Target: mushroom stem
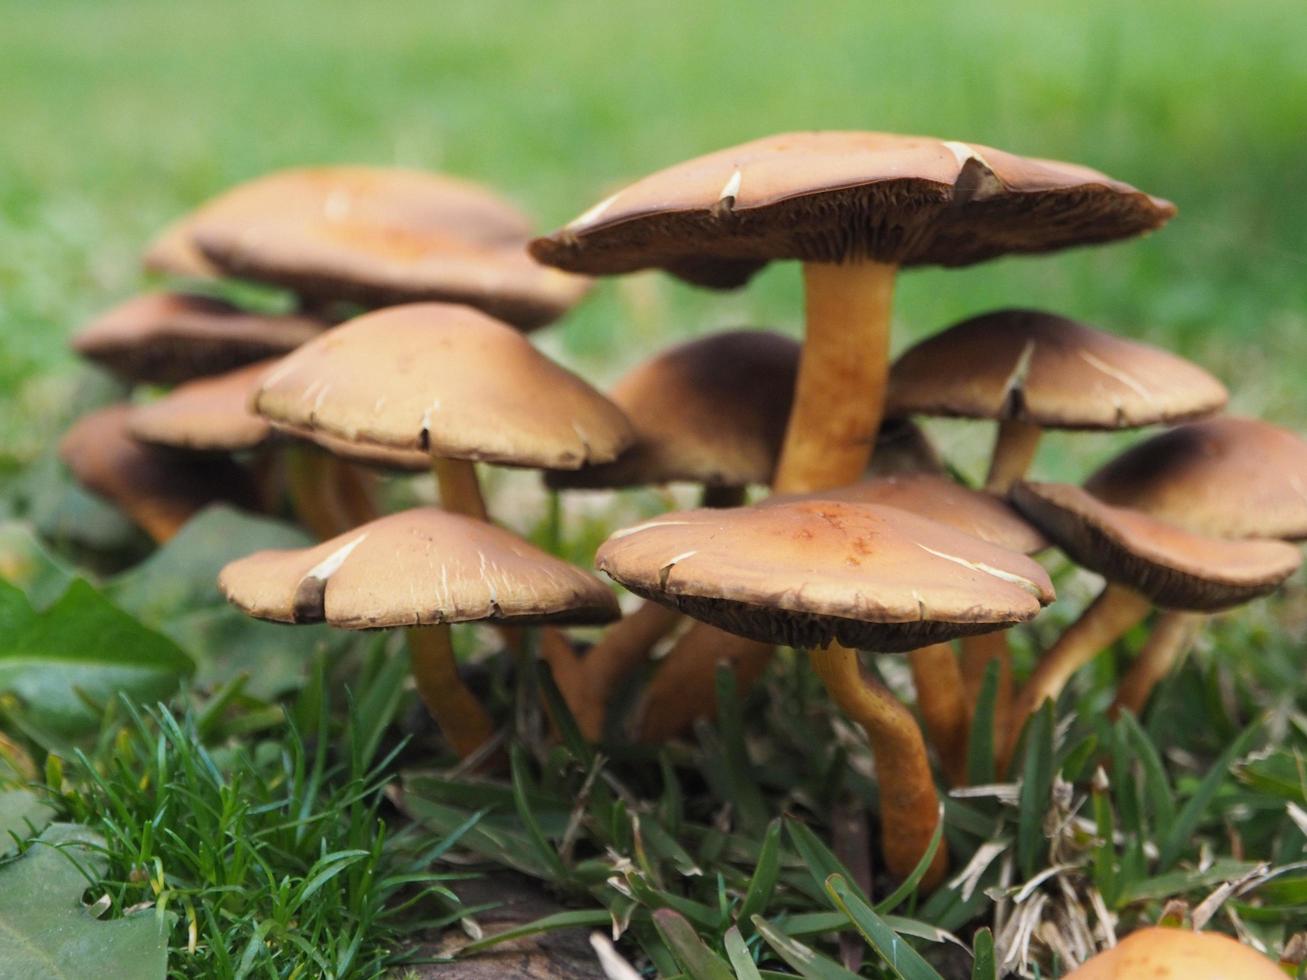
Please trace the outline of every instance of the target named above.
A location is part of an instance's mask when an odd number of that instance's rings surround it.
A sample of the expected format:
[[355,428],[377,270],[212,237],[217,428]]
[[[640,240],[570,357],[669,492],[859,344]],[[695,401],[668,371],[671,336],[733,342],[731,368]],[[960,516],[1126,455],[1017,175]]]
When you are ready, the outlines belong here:
[[358,467],[338,458],[334,461],[335,479],[335,487],[343,515],[347,520],[350,528],[357,527],[379,517],[377,507],[372,495],[372,484],[371,475],[364,472]]
[[1119,585],[1109,584],[1082,614],[1060,637],[1053,647],[1042,655],[1034,672],[1020,691],[1014,705],[1005,748],[1001,755],[1002,769],[1011,757],[1026,721],[1038,710],[1045,700],[1056,700],[1072,675],[1100,652],[1145,618],[1152,608],[1149,600],[1134,591]]
[[1145,644],[1118,686],[1116,698],[1108,713],[1114,718],[1124,709],[1137,715],[1141,714],[1154,688],[1173,668],[1186,653],[1208,617],[1202,614],[1168,611],[1159,615]]
[[1043,431],[1041,427],[1018,419],[1009,418],[1001,421],[998,428],[985,486],[986,491],[1002,496],[1006,495],[1016,483],[1026,475],[1035,456]]
[[288,493],[295,516],[320,540],[326,540],[352,528],[338,508],[333,491],[334,483],[333,458],[312,445],[290,445],[286,450],[286,473]]
[[869,462],[883,412],[889,363],[890,311],[897,267],[867,259],[838,264],[805,262],[806,333],[788,426],[773,486],[777,492],[807,492],[847,485],[860,477]]
[[458,673],[448,624],[412,627],[407,630],[411,669],[419,695],[444,735],[461,759],[465,758],[490,739],[494,730],[491,718],[475,695],[464,684]]
[[713,679],[718,664],[724,661],[730,663],[735,675],[737,692],[742,696],[766,669],[775,648],[770,645],[729,633],[703,623],[696,623],[680,637],[660,666],[646,690],[638,715],[638,740],[647,743],[660,743],[684,731],[700,718],[714,718],[717,709]]
[[999,668],[993,716],[995,735],[995,745],[1001,745],[1009,728],[1014,686],[1008,632],[1004,630],[964,637],[961,641],[962,657],[962,672],[969,718],[973,718],[986,671],[991,662],[998,662]]
[[577,722],[583,735],[590,740],[598,739],[602,731],[606,708],[615,689],[644,662],[653,646],[672,630],[681,617],[677,610],[645,599],[636,610],[606,629],[599,641],[588,651],[583,662],[586,684],[586,699],[577,705]]
[[908,658],[917,695],[917,703],[926,730],[937,752],[952,785],[965,784],[967,739],[969,714],[961,671],[951,643],[938,643],[912,651]]
[[488,520],[487,511],[474,463],[470,461],[438,457],[432,457],[432,468],[438,488],[441,505],[445,510],[481,520]]
[[[887,867],[898,879],[908,876],[925,853],[940,818],[940,804],[932,778],[922,733],[910,711],[886,687],[861,675],[856,652],[834,643],[825,648],[809,650],[810,661],[838,706],[866,732],[875,759],[880,797],[882,847]],[[940,846],[920,884],[928,891],[941,883],[948,871],[947,849]]]

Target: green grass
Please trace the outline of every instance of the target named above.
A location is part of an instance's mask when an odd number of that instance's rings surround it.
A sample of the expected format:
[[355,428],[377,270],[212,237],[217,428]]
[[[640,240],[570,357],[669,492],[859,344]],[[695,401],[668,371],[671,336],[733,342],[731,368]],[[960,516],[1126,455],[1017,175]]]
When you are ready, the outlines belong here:
[[[1222,0],[1052,5],[1023,0],[980,5],[832,3],[754,9],[686,2],[490,2],[473,4],[224,2],[0,0],[0,75],[7,153],[0,188],[0,446],[26,456],[40,449],[63,422],[75,383],[64,340],[83,318],[139,287],[136,252],[162,222],[233,182],[276,167],[312,161],[369,161],[439,168],[488,180],[531,207],[544,229],[574,215],[619,181],[732,142],[788,128],[853,127],[925,132],[1085,162],[1179,202],[1181,218],[1147,241],[1041,259],[1012,259],[965,270],[913,272],[901,281],[897,344],[997,303],[1042,305],[1173,347],[1210,365],[1233,387],[1236,408],[1293,423],[1307,421],[1297,384],[1307,352],[1307,211],[1301,185],[1302,120],[1307,117],[1307,9],[1297,0],[1231,6]],[[544,340],[600,380],[672,337],[743,322],[797,328],[798,273],[781,265],[741,293],[713,296],[651,276],[610,283]],[[1080,454],[1051,447],[1049,468],[1075,472]],[[967,456],[973,429],[945,436]]]

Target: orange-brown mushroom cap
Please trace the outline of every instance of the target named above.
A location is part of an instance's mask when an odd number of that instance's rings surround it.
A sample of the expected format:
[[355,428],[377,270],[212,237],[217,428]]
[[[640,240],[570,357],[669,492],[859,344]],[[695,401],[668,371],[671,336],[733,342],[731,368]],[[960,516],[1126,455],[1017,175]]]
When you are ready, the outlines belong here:
[[580,378],[546,358],[519,332],[469,307],[440,304],[413,304],[367,314],[336,328],[286,357],[263,381],[253,400],[255,409],[275,423],[364,445],[424,451],[436,456],[532,467],[567,469],[612,460],[635,440],[629,421],[615,405]]
[[1307,540],[1307,440],[1292,432],[1257,419],[1220,417],[1178,426],[1135,445],[1104,465],[1084,483],[1087,490],[1106,503],[1134,508],[1196,532],[1221,537]]
[[193,239],[193,215],[187,215],[170,223],[149,242],[142,256],[142,265],[147,272],[187,279],[211,279],[221,275],[220,271],[200,252]]
[[615,383],[608,394],[630,419],[636,434],[635,445],[612,462],[549,475],[549,486],[561,488],[619,487],[685,481],[711,486],[734,487],[769,483],[778,459],[788,417],[801,348],[793,339],[763,330],[739,330],[715,334],[678,345],[638,365]]
[[1174,206],[1086,167],[1014,155],[980,145],[882,133],[829,131],[779,134],[722,150],[656,172],[599,203],[556,233],[531,243],[538,260],[575,272],[602,276],[659,267],[694,283],[720,288],[739,286],[769,261],[781,259],[828,262],[865,258],[906,266],[928,264],[963,266],[1008,253],[1037,252],[1128,237],[1157,228],[1174,215]]
[[483,186],[441,175],[400,169],[350,166],[285,170],[242,184],[200,209],[191,222],[191,235],[206,259],[229,274],[280,285],[314,299],[355,301],[371,307],[430,300],[468,303],[525,329],[540,326],[558,317],[578,301],[589,286],[586,280],[536,265],[524,251],[530,224],[519,210]]
[[1201,933],[1179,928],[1151,927],[1136,930],[1114,947],[1100,953],[1066,976],[1065,980],[1212,980],[1284,980],[1285,973],[1269,958],[1225,935],[1210,932]]
[[541,623],[604,623],[619,616],[613,593],[593,576],[542,551],[511,532],[485,522],[434,508],[419,508],[383,517],[311,548],[259,552],[226,565],[220,574],[219,587],[230,602],[253,617],[288,623],[324,622],[345,629],[373,629],[479,621],[524,624]]
[[1136,511],[1107,505],[1079,487],[1067,484],[1019,483],[1011,495],[1015,505],[1077,563],[1142,594],[1162,608],[1200,612],[1229,608],[1270,593],[1300,566],[1301,556],[1297,549],[1280,541],[1232,540],[1202,536]]
[[329,324],[315,318],[299,315],[271,315],[248,312],[220,299],[180,293],[164,292],[135,296],[93,319],[73,336],[71,346],[80,354],[131,381],[170,384],[215,374],[290,351],[321,333]]
[[130,436],[127,429],[131,405],[117,404],[84,415],[65,433],[59,444],[59,455],[81,485],[114,505],[158,541],[169,539],[192,515],[213,502],[227,501],[253,510],[258,497],[249,473],[227,458],[197,458],[142,444]]
[[1013,419],[1048,428],[1089,429],[1118,429],[1173,422],[1219,411],[1229,397],[1223,385],[1202,368],[1156,347],[1121,338],[1067,318],[1033,310],[1007,309],[973,317],[922,341],[903,354],[892,366],[887,404],[889,412],[1000,420]]
[[596,566],[633,592],[676,608],[721,629],[764,642],[819,648],[832,642],[884,652],[902,652],[958,636],[1001,629],[1031,618],[1054,596],[1044,569],[1028,558],[981,541],[934,522],[894,508],[829,500],[802,500],[768,506],[672,513],[612,535],[599,549]]
[[931,473],[903,473],[869,479],[846,487],[802,495],[782,495],[763,501],[761,507],[796,499],[824,499],[892,507],[926,518],[998,547],[1023,554],[1032,554],[1048,547],[1048,539],[1004,500],[992,494],[968,488],[946,477]]

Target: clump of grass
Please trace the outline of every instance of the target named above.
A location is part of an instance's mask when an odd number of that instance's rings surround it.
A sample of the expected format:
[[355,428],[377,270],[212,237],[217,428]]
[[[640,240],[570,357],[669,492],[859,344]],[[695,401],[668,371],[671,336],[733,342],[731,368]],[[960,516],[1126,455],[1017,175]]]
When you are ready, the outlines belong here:
[[[427,870],[461,836],[461,830],[436,841],[411,829],[392,835],[383,817],[384,791],[394,752],[374,762],[352,721],[336,741],[327,736],[325,704],[318,738],[311,744],[290,721],[273,739],[206,749],[198,714],[190,710],[178,716],[163,706],[145,712],[124,701],[127,717],[104,752],[47,758],[45,795],[61,819],[82,823],[101,835],[108,869],[92,890],[111,899],[114,914],[147,904],[171,911],[170,976],[370,977],[404,961],[404,935],[418,925],[433,928],[457,917],[458,901],[443,883],[452,877]],[[345,749],[338,757],[330,750],[333,740]]]

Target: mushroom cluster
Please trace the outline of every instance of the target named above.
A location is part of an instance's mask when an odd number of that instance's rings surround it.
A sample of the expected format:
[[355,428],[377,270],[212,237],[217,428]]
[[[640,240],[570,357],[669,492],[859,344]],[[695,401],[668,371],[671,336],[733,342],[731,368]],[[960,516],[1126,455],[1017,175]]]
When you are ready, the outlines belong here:
[[[87,484],[117,502],[161,541],[202,504],[220,496],[275,510],[285,499],[323,542],[305,550],[251,554],[222,571],[222,592],[249,615],[280,622],[407,630],[417,691],[459,756],[484,753],[500,724],[459,676],[449,624],[490,622],[519,661],[538,651],[587,738],[671,739],[714,711],[714,674],[726,663],[744,686],[762,674],[777,646],[804,650],[834,703],[866,733],[880,785],[880,844],[889,872],[904,878],[921,862],[941,820],[938,783],[962,784],[981,688],[994,689],[995,746],[1005,766],[1029,717],[1091,659],[1150,616],[1153,631],[1120,689],[1117,709],[1139,711],[1209,615],[1272,593],[1300,564],[1293,541],[1307,539],[1307,441],[1265,422],[1221,416],[1228,394],[1209,372],[1169,353],[1049,312],[1009,308],[970,318],[890,359],[891,300],[900,268],[959,265],[1130,238],[1162,227],[1176,212],[1171,204],[1081,165],[1022,157],[974,144],[876,133],[822,132],[776,135],[678,164],[621,189],[551,235],[531,239],[528,219],[490,190],[437,175],[349,166],[280,172],[233,189],[174,224],[147,251],[147,265],[185,285],[129,301],[82,330],[76,349],[133,383],[176,386],[166,396],[106,410],[70,432],[63,454]],[[740,329],[685,342],[634,367],[605,394],[543,355],[525,334],[566,313],[596,277],[656,268],[707,289],[738,289],[765,264],[800,261],[806,301],[803,343],[760,329]],[[493,523],[476,465],[538,469],[558,494],[688,482],[701,490],[700,505],[615,531],[597,551],[596,567],[640,599],[622,619],[613,593],[596,578]],[[1104,580],[1101,595],[1017,684],[1006,631],[1035,618],[1055,597],[1048,572],[1032,557],[1051,547]],[[1045,432],[1133,429],[1167,427],[1074,486],[1027,479]],[[989,473],[977,489],[960,482],[912,419],[926,415],[996,422]],[[373,491],[378,472],[433,471],[442,505],[382,514]],[[281,313],[255,312],[215,296],[222,276],[273,285],[294,298]],[[860,659],[859,651],[908,655],[917,711]],[[614,621],[583,656],[558,627]],[[608,710],[638,680],[644,684],[630,718]],[[950,855],[938,848],[922,884],[943,881]]]

